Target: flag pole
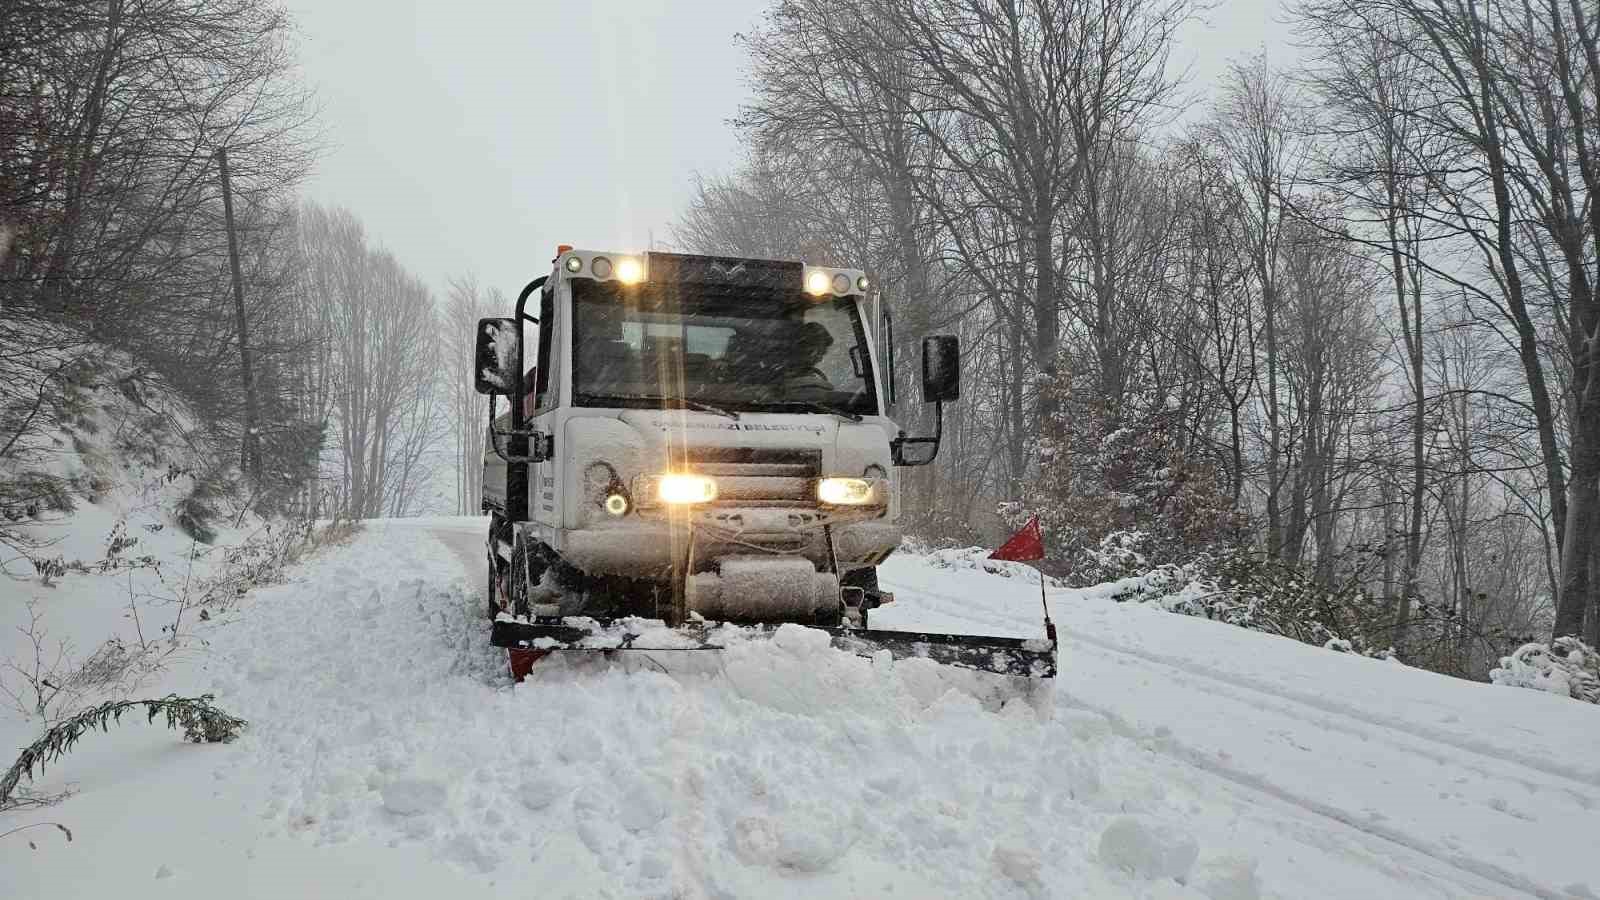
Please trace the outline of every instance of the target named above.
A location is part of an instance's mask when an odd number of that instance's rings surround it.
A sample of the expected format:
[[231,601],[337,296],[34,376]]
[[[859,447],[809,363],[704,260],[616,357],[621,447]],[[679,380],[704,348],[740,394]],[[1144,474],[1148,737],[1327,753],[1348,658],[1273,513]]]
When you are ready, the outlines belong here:
[[1044,621],[1047,638],[1054,643],[1057,640],[1056,629],[1050,617],[1046,595],[1045,583],[1046,578],[1042,568],[1038,570],[1040,575],[1041,601],[1044,614]]
[[[1056,629],[1050,617],[1046,595],[1046,577],[1041,566],[1039,570],[1040,578],[1041,600],[1044,614],[1044,623],[1047,638],[1054,644],[1057,639]],[[1043,556],[1042,549],[1043,545],[1041,525],[1039,532],[1041,551],[1041,557]]]
[[[1040,518],[1037,514],[1030,517],[1026,524],[995,551],[989,554],[989,558],[1016,562],[1041,561],[1045,559]],[[1046,576],[1042,569],[1036,566],[1040,579],[1040,593],[1047,638],[1054,644],[1057,637],[1056,628],[1050,617],[1046,589]]]

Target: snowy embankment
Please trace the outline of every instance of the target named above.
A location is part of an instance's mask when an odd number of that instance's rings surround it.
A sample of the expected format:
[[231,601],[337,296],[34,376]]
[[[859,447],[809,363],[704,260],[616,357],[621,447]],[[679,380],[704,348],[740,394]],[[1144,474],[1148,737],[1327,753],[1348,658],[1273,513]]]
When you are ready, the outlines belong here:
[[[0,830],[47,818],[73,827],[77,841],[0,839],[0,896],[440,896],[1281,897],[1592,896],[1600,885],[1586,870],[1600,808],[1600,766],[1583,760],[1600,733],[1596,708],[1548,695],[1468,683],[1059,588],[1049,594],[1062,633],[1061,678],[1034,693],[915,661],[869,661],[838,652],[804,628],[727,650],[545,660],[527,683],[511,687],[482,620],[479,519],[372,523],[355,542],[311,561],[294,583],[263,589],[202,630],[209,648],[173,670],[163,688],[216,691],[220,705],[252,723],[232,746],[194,746],[141,724],[89,738],[36,786],[78,793],[50,809],[0,815]],[[881,627],[1034,635],[1038,630],[1038,583],[902,556],[884,568],[899,602],[874,614]]]

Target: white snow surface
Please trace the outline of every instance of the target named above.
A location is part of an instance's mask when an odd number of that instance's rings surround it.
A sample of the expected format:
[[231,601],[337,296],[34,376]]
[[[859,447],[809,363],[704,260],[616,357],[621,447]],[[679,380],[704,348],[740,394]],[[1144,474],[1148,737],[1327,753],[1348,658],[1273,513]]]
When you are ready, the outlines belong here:
[[[862,659],[830,648],[824,634],[797,626],[720,651],[553,655],[513,687],[483,619],[482,519],[373,522],[357,540],[306,563],[295,582],[259,590],[203,631],[208,646],[175,666],[161,690],[215,691],[218,704],[251,722],[235,744],[193,746],[139,720],[88,738],[35,786],[77,793],[52,808],[0,814],[0,831],[38,821],[63,821],[77,837],[70,845],[43,829],[0,840],[0,897],[707,897],[1251,898],[1352,897],[1582,897],[1600,894],[1591,861],[1600,808],[1597,707],[1544,693],[1475,684],[1066,589],[1048,592],[1061,634],[1060,678],[1030,692],[1004,679],[952,671],[923,660]],[[877,627],[1035,636],[1040,632],[1038,582],[942,565],[911,554],[893,557],[881,574],[898,601],[873,613]],[[31,725],[0,718],[0,737],[26,741]]]

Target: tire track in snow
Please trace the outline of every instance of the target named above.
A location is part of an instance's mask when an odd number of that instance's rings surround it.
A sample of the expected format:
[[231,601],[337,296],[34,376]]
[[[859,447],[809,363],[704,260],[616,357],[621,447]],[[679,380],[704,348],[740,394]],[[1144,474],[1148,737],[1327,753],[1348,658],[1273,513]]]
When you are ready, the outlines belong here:
[[[1069,639],[1112,654],[1126,656],[1288,703],[1263,708],[1321,726],[1333,728],[1363,739],[1375,739],[1400,749],[1419,753],[1437,763],[1445,758],[1418,748],[1426,744],[1444,745],[1462,756],[1470,756],[1502,764],[1508,763],[1564,782],[1574,782],[1586,789],[1600,786],[1600,773],[1590,774],[1580,769],[1553,764],[1541,758],[1519,753],[1511,749],[1462,741],[1459,735],[1436,731],[1405,720],[1365,710],[1359,710],[1319,696],[1278,687],[1256,679],[1216,669],[1181,658],[1135,648],[1061,628]],[[1354,721],[1355,725],[1333,723],[1295,710],[1296,705]],[[1583,793],[1569,786],[1561,786],[1589,809],[1600,808],[1600,797]],[[1391,737],[1395,732],[1414,739],[1409,745]],[[1493,774],[1487,769],[1471,765],[1462,766],[1480,774]],[[1529,787],[1535,783],[1522,778],[1502,775]],[[1238,693],[1228,692],[1230,696],[1247,703]],[[1549,781],[1540,781],[1540,786],[1551,787]]]
[[1264,778],[1220,763],[1210,755],[1167,734],[1157,735],[1131,724],[1114,711],[1085,701],[1058,687],[1056,696],[1066,704],[1096,713],[1106,718],[1116,734],[1136,741],[1167,758],[1254,794],[1261,795],[1355,832],[1427,858],[1475,881],[1487,881],[1521,894],[1548,900],[1570,900],[1570,894],[1540,885],[1520,875],[1489,863],[1446,851],[1399,830],[1360,820],[1347,811],[1291,791]]
[[[1417,744],[1429,743],[1447,747],[1462,756],[1476,757],[1498,765],[1510,764],[1562,781],[1582,785],[1582,791],[1569,785],[1541,781],[1539,785],[1566,791],[1587,809],[1600,809],[1600,797],[1589,794],[1586,790],[1600,786],[1600,771],[1564,766],[1509,748],[1462,740],[1460,736],[1373,711],[1359,709],[1313,694],[1280,687],[1254,678],[1220,670],[1185,659],[1123,645],[1057,625],[1063,641],[1072,641],[1168,668],[1261,695],[1265,695],[1287,704],[1268,707],[1269,711],[1339,730],[1365,740],[1374,739],[1437,761],[1443,757],[1418,750]],[[909,597],[930,597],[956,604],[969,605],[967,600],[921,588],[897,587]],[[1296,711],[1293,707],[1307,707],[1356,722],[1354,726],[1333,723]],[[938,606],[938,613],[973,622],[978,619]],[[1408,745],[1394,739],[1393,733],[1408,735],[1418,743]],[[1477,774],[1490,774],[1490,770],[1477,765],[1462,765]],[[1532,785],[1525,779],[1501,774],[1528,787]]]
[[[1449,765],[1495,781],[1508,781],[1527,791],[1550,790],[1564,793],[1585,810],[1600,809],[1600,798],[1587,793],[1588,784],[1540,767],[1532,767],[1515,758],[1492,756],[1452,742],[1431,738],[1403,729],[1391,729],[1363,717],[1313,703],[1300,703],[1281,692],[1263,689],[1251,681],[1162,655],[1147,653],[1062,629],[1062,637],[1084,646],[1079,649],[1100,654],[1103,658],[1128,657],[1193,678],[1212,681],[1211,692],[1272,714],[1300,721],[1324,730],[1340,732],[1365,742],[1377,742],[1440,765]],[[1528,768],[1539,772],[1544,778],[1526,778]],[[1581,787],[1555,783],[1551,778],[1574,782]]]
[[[1489,882],[1522,895],[1559,900],[1568,896],[1499,866],[1450,851],[1401,830],[1365,820],[1348,811],[1284,787],[1261,776],[1223,764],[1209,754],[1168,734],[1147,733],[1112,710],[1085,701],[1058,684],[1055,689],[1060,701],[1104,716],[1121,736],[1137,740],[1166,757],[1238,788],[1289,806],[1364,837],[1429,859],[1475,882]],[[1213,690],[1235,702],[1344,733],[1361,740],[1376,738],[1408,753],[1416,750],[1377,731],[1389,726],[1382,716],[1369,719],[1340,705],[1296,692],[1279,689],[1183,660],[1129,648],[1066,629],[1057,624],[1063,643],[1076,642],[1099,651],[1161,666],[1214,683],[1236,687],[1280,702],[1264,704],[1228,689]],[[1529,764],[1526,758],[1488,756],[1486,751],[1416,729],[1394,727],[1411,738],[1444,746],[1462,755],[1508,763],[1565,781],[1587,782],[1555,767]],[[933,598],[968,608],[970,601],[939,592],[885,581],[906,598]],[[1329,723],[1293,709],[1296,704],[1357,721],[1358,726]],[[940,615],[964,621],[979,621],[976,617],[934,603],[929,606]],[[1587,805],[1588,798],[1567,786],[1540,782],[1543,787],[1558,788],[1576,796]],[[1481,768],[1453,759],[1447,761],[1469,771],[1486,774]],[[983,620],[992,627],[993,616]]]

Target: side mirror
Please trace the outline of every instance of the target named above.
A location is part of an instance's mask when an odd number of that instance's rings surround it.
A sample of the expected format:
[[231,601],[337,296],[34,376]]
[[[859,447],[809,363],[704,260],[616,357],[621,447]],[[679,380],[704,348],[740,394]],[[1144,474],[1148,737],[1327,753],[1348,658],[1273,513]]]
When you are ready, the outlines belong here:
[[474,371],[475,389],[479,394],[512,394],[519,357],[520,329],[516,320],[508,318],[484,318],[479,320],[477,327]]
[[960,394],[960,378],[959,339],[953,335],[935,335],[924,338],[922,350],[922,386],[924,402],[945,402],[957,400]]
[[[890,442],[892,460],[896,466],[922,466],[934,463],[942,440],[942,411],[944,402],[958,400],[960,391],[959,346],[958,337],[951,335],[927,336],[923,342],[922,376],[924,401],[937,404],[935,434],[930,437],[908,437],[903,432]],[[932,448],[925,456],[908,452],[910,447],[928,446]]]

